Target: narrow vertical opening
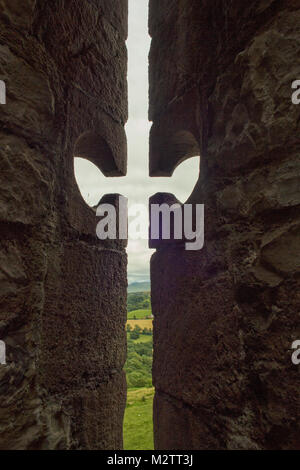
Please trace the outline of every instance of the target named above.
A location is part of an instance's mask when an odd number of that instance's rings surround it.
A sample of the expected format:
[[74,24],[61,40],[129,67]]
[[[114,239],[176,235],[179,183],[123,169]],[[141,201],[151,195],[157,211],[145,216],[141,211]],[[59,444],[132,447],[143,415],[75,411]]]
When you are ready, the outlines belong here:
[[[103,139],[93,133],[86,133],[78,140],[75,153],[74,166],[76,180],[83,199],[90,207],[97,206],[103,195],[118,193],[128,198],[129,214],[129,233],[131,223],[135,223],[142,206],[146,208],[148,220],[148,199],[156,193],[171,193],[182,203],[187,201],[199,177],[199,156],[195,156],[198,150],[194,137],[184,129],[171,136],[168,146],[174,156],[169,169],[166,164],[164,169],[154,177],[149,177],[149,135],[151,124],[148,120],[148,55],[150,47],[150,38],[148,34],[148,0],[129,0],[129,33],[127,43],[128,55],[129,118],[126,129],[128,148],[128,174],[122,178],[111,178],[103,175],[114,176],[113,160],[109,148]],[[154,450],[153,427],[153,408],[154,388],[152,382],[153,340],[153,314],[151,306],[150,259],[155,250],[149,249],[147,237],[134,239],[129,235],[127,251],[128,257],[128,287],[126,332],[127,340],[127,357],[125,368],[127,379],[127,401],[124,419],[123,433],[125,450]]]
[[[134,215],[130,213],[130,207],[135,204],[144,205],[148,208],[149,197],[158,192],[172,192],[182,203],[187,200],[193,189],[199,175],[199,157],[191,158],[191,154],[185,154],[181,161],[190,158],[175,169],[172,178],[157,178],[149,177],[149,136],[151,124],[148,120],[148,58],[151,40],[148,34],[148,0],[129,0],[129,32],[127,44],[128,56],[129,119],[126,128],[128,147],[128,172],[121,193],[128,197],[129,205],[129,228]],[[127,360],[125,366],[127,378],[127,403],[125,412],[123,432],[125,450],[154,450],[153,427],[153,408],[154,388],[152,382],[153,341],[153,313],[151,308],[150,259],[155,250],[149,249],[148,244],[148,239],[133,240],[129,238],[128,245],[128,299],[127,306],[128,310],[127,331]],[[174,148],[180,145],[175,138]]]

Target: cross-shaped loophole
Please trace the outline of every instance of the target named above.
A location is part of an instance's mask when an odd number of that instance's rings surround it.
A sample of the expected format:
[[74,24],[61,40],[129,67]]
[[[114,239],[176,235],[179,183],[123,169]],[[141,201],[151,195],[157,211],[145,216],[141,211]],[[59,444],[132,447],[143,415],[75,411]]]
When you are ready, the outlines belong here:
[[74,165],[75,175],[78,186],[82,196],[86,203],[91,207],[98,205],[99,202],[103,195],[108,194],[118,193],[128,198],[128,204],[148,204],[148,199],[157,192],[161,192],[172,193],[182,203],[186,202],[192,191],[199,177],[199,157],[192,157],[179,165],[175,170],[172,177],[149,177],[147,174],[148,168],[142,160],[139,168],[130,166],[130,161],[127,176],[113,178],[105,177],[101,171],[92,163],[88,160],[81,158],[75,158]]
[[[128,198],[129,207],[133,204],[148,204],[148,198],[158,192],[165,192],[172,193],[180,202],[185,202],[191,193],[199,176],[199,157],[190,158],[179,165],[175,170],[172,177],[149,177],[149,148],[149,134],[151,125],[148,121],[148,54],[150,46],[150,38],[148,34],[148,0],[129,0],[129,32],[127,44],[128,55],[129,120],[126,126],[126,130],[128,146],[128,163],[127,176],[113,178],[107,177],[90,161],[80,158],[74,158],[75,176],[83,198],[89,206],[95,206],[105,194],[119,193]],[[129,283],[133,280],[149,280],[149,260],[153,250],[149,250],[147,240],[129,240],[127,249],[129,261],[128,270]],[[185,139],[180,136],[180,143],[177,134],[173,137],[174,149],[174,155],[181,150],[182,143]],[[95,149],[98,154],[102,146],[102,152],[109,154],[109,150],[105,145],[99,142]],[[110,170],[109,161],[102,163]],[[90,155],[84,155],[87,159]]]
[[[82,196],[86,203],[90,206],[96,206],[105,194],[119,193],[128,198],[129,214],[129,225],[133,216],[130,216],[130,207],[134,204],[142,204],[147,206],[149,198],[157,192],[161,192],[172,193],[180,202],[184,203],[190,195],[199,177],[199,157],[193,157],[180,164],[175,170],[172,177],[148,177],[148,163],[146,158],[141,159],[140,165],[131,164],[130,157],[130,152],[131,142],[129,137],[129,162],[127,176],[121,177],[105,177],[101,171],[94,164],[87,160],[82,158],[75,158],[74,163],[75,177]],[[149,263],[150,257],[153,251],[148,248],[147,240],[128,240],[128,274],[129,282],[139,280],[146,280],[149,276]]]

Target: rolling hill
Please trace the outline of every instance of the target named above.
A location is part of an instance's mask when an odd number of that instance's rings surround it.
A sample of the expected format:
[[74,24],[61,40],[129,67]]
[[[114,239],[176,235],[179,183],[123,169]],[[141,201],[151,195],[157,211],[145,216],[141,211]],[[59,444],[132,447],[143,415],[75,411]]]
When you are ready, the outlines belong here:
[[150,281],[147,281],[143,282],[138,282],[132,283],[128,285],[128,293],[145,292],[150,292]]

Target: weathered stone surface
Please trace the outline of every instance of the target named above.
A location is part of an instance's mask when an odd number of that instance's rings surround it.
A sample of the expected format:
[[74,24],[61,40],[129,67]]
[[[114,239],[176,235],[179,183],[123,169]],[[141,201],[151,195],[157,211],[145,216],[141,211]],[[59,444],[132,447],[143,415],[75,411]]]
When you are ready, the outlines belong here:
[[152,36],[150,59],[150,117],[153,121],[150,139],[150,171],[153,176],[170,175],[180,161],[198,153],[201,157],[200,179],[188,202],[205,203],[205,247],[199,252],[187,252],[178,244],[160,244],[152,259],[151,268],[154,323],[154,360],[153,373],[156,392],[154,411],[155,444],[157,449],[300,449],[299,428],[299,396],[300,384],[299,367],[291,363],[291,346],[293,341],[300,338],[299,256],[300,250],[299,121],[300,107],[291,103],[291,83],[300,77],[299,61],[300,47],[300,17],[299,2],[292,0],[281,2],[272,1],[232,2],[204,0],[175,1],[163,0],[159,2],[152,0],[150,4],[150,32]]
[[0,337],[6,344],[8,365],[0,367],[0,449],[122,449],[122,425],[126,393],[123,369],[126,352],[125,322],[126,318],[126,256],[123,243],[103,243],[97,240],[95,211],[87,206],[81,196],[74,177],[73,158],[82,135],[86,136],[80,155],[97,164],[106,174],[117,175],[126,173],[126,141],[124,125],[127,119],[127,90],[126,77],[127,57],[125,43],[127,32],[127,1],[87,0],[22,1],[0,0],[0,79],[5,81],[7,90],[7,104],[0,107],[1,140],[0,145]]
[[[112,370],[121,371],[125,361],[126,349],[126,340],[124,333],[126,318],[126,306],[124,302],[127,285],[125,273],[127,264],[126,255],[111,250],[92,247],[84,242],[72,242],[52,249],[52,255],[49,264],[51,271],[46,280],[45,310],[46,314],[42,320],[42,328],[44,340],[41,349],[39,361],[42,385],[53,393],[67,393],[69,388],[76,389],[84,383],[90,383],[99,384],[110,375]],[[53,349],[53,337],[57,341]]]

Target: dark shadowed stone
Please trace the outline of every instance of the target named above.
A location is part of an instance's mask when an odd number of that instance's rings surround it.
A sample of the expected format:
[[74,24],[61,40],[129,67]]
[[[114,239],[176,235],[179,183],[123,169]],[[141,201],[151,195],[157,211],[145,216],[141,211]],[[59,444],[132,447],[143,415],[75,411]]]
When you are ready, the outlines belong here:
[[153,379],[156,390],[154,409],[155,445],[157,449],[300,449],[299,367],[291,363],[291,346],[293,341],[300,338],[299,254],[300,250],[299,120],[300,106],[291,104],[292,82],[300,77],[299,61],[300,47],[300,10],[298,1],[256,1],[215,2],[208,0],[159,1],[150,0],[150,32],[152,39],[150,58],[150,117],[153,122],[150,138],[150,171],[153,176],[171,175],[177,163],[199,151],[201,159],[200,178],[189,201],[205,205],[205,246],[200,252],[186,252],[180,244],[152,242],[157,251],[151,260],[152,304],[154,319],[154,352]]

